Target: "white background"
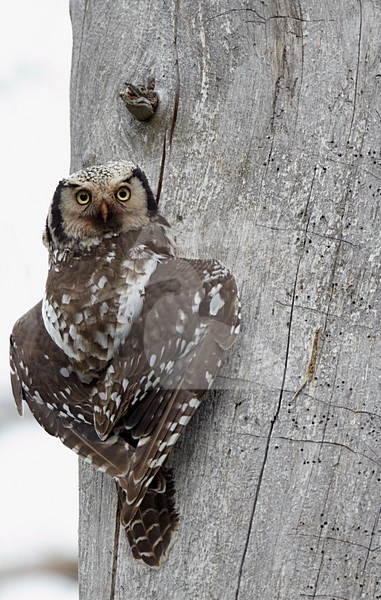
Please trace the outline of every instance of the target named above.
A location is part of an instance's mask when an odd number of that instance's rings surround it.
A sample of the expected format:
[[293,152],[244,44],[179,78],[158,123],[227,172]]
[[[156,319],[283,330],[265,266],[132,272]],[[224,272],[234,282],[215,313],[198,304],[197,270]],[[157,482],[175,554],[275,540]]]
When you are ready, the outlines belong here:
[[69,174],[69,79],[71,52],[71,28],[67,0],[17,0],[3,3],[0,9],[0,70],[1,198],[0,202],[1,244],[0,279],[1,283],[0,306],[0,452],[1,475],[0,510],[0,600],[72,600],[78,597],[77,582],[48,568],[52,563],[63,566],[77,559],[77,458],[57,440],[45,433],[29,415],[19,419],[12,399],[9,382],[8,351],[9,334],[15,320],[42,298],[47,268],[47,253],[41,242],[41,236],[50,200],[59,179]]

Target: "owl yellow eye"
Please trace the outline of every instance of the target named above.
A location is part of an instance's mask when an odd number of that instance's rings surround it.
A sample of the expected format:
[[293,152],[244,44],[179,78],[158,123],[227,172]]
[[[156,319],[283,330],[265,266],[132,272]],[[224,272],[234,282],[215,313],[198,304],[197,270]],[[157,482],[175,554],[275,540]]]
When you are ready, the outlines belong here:
[[127,202],[130,197],[131,193],[129,188],[125,187],[121,187],[116,193],[116,199],[121,202]]
[[91,193],[85,190],[83,190],[78,192],[77,191],[76,198],[77,202],[81,205],[84,205],[89,203],[91,199]]

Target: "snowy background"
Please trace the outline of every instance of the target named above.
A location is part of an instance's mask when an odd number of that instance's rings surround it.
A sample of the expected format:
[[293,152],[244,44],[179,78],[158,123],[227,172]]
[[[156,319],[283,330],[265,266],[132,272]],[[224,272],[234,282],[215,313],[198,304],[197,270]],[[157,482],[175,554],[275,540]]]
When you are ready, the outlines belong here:
[[1,208],[2,233],[0,237],[2,259],[0,263],[1,297],[0,315],[0,456],[2,475],[0,503],[0,600],[74,600],[78,595],[75,577],[77,552],[77,458],[58,441],[46,434],[27,413],[22,420],[18,417],[10,392],[8,360],[8,339],[13,323],[42,297],[47,269],[47,253],[41,242],[41,235],[49,203],[58,180],[69,173],[69,81],[71,50],[71,27],[67,0],[18,0],[1,4],[0,12],[1,36],[0,96],[2,189]]

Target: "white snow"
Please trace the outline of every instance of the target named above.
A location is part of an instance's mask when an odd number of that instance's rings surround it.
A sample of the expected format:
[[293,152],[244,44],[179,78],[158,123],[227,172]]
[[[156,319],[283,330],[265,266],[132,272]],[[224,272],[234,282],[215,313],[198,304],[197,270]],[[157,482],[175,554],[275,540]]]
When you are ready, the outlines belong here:
[[31,560],[36,561],[37,557],[61,556],[75,560],[77,553],[77,533],[78,521],[77,458],[75,454],[63,446],[60,441],[47,434],[29,414],[29,409],[25,409],[25,418],[9,423],[0,430],[0,458],[4,485],[1,497],[0,526],[0,570],[29,565]]
[[[47,268],[47,251],[42,244],[41,239],[49,203],[58,181],[69,172],[69,82],[71,51],[71,28],[67,1],[35,0],[20,0],[4,4],[2,15],[3,28],[0,43],[2,66],[0,78],[0,125],[2,140],[2,206],[4,226],[0,240],[0,250],[4,260],[0,262],[0,275],[3,293],[0,298],[0,399],[1,407],[0,434],[0,461],[3,481],[0,505],[0,600],[73,600],[78,597],[77,584],[66,577],[49,575],[41,571],[37,576],[25,571],[51,557],[75,561],[77,554],[77,456],[51,437],[27,413],[23,420],[19,418],[11,397],[7,365],[9,334],[14,322],[43,297]],[[11,570],[15,568],[18,572],[11,576]]]
[[78,593],[77,584],[65,577],[57,576],[28,575],[16,578],[13,580],[7,580],[1,584],[0,595],[0,600],[78,600]]

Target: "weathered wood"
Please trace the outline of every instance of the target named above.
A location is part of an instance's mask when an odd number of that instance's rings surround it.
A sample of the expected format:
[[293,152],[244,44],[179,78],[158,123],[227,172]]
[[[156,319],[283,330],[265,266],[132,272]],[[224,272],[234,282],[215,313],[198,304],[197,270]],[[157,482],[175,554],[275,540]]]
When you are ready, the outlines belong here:
[[[85,465],[81,465],[80,583],[82,600],[127,599],[223,600],[320,598],[356,600],[381,597],[380,558],[380,273],[381,6],[378,0],[339,0],[333,3],[310,0],[228,1],[114,1],[71,0],[74,39],[72,82],[72,168],[120,156],[138,160],[155,188],[161,187],[160,208],[173,224],[181,255],[220,258],[235,272],[242,292],[244,327],[239,341],[224,363],[215,391],[208,396],[176,447],[171,460],[175,468],[181,524],[168,562],[157,572],[135,563],[115,522],[115,484]],[[124,81],[144,83],[154,75],[161,102],[151,122],[134,121],[118,96]],[[304,380],[317,329],[321,328],[315,364],[310,372],[312,380],[294,397]]]

